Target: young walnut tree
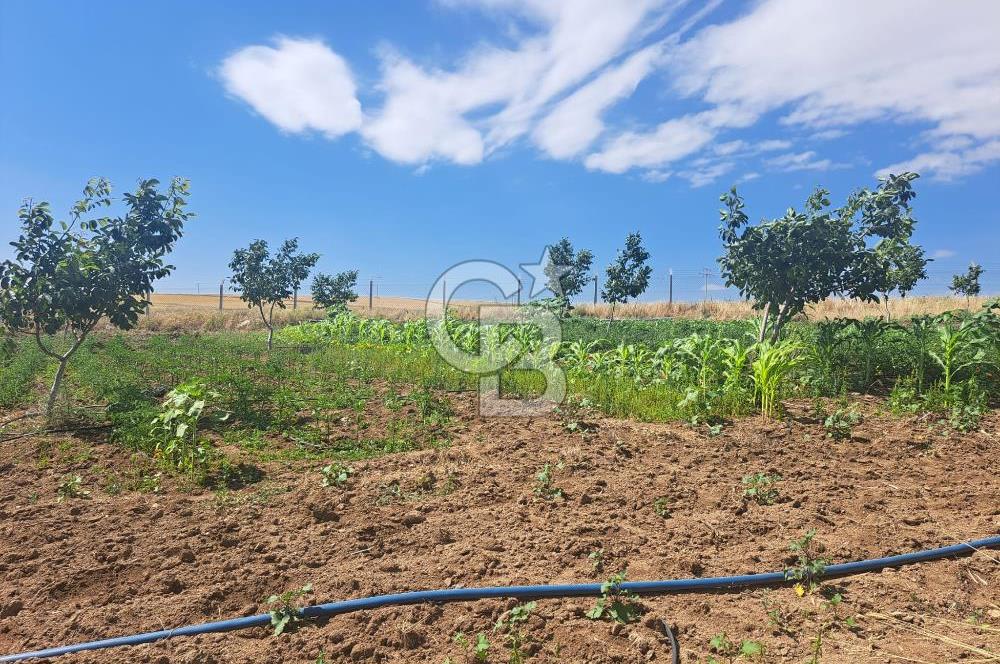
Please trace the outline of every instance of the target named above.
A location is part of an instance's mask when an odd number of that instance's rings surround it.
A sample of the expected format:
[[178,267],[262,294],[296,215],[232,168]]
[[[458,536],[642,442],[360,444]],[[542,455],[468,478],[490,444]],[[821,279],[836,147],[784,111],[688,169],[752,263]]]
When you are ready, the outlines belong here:
[[121,330],[135,328],[156,280],[169,275],[174,267],[163,262],[181,236],[184,223],[194,215],[185,209],[189,192],[189,181],[175,178],[163,194],[156,179],[141,180],[135,192],[123,195],[126,211],[122,216],[96,216],[98,210],[111,206],[111,184],[104,178],[90,180],[80,201],[70,211],[69,222],[56,222],[47,203],[26,201],[17,212],[23,233],[12,244],[16,258],[0,263],[0,322],[8,332],[33,336],[41,351],[59,362],[47,401],[46,416],[51,417],[68,362],[102,318]]
[[544,265],[543,270],[547,278],[546,286],[560,302],[564,312],[569,311],[571,298],[581,292],[586,284],[590,279],[590,271],[593,259],[593,255],[589,250],[583,249],[576,251],[568,238],[564,237],[557,243],[548,248],[548,262]]
[[611,304],[609,321],[613,319],[616,304],[623,303],[642,294],[647,289],[652,270],[646,263],[651,255],[642,245],[642,240],[639,232],[627,235],[625,247],[618,252],[615,260],[606,269],[606,281],[601,293],[602,301]]
[[332,314],[345,311],[348,303],[357,300],[356,286],[358,274],[358,270],[349,270],[332,275],[319,273],[314,277],[311,288],[312,292],[312,298],[314,305],[327,310]]
[[948,288],[957,295],[965,295],[968,307],[971,297],[978,296],[981,290],[980,278],[984,271],[981,266],[974,262],[969,265],[965,275],[953,275],[952,285]]
[[875,190],[863,189],[851,195],[841,208],[830,210],[829,192],[820,187],[808,198],[803,212],[790,208],[783,217],[750,225],[743,203],[735,188],[719,198],[723,203],[720,233],[725,253],[719,260],[727,286],[734,286],[763,313],[758,339],[776,341],[784,325],[807,306],[835,295],[872,302],[894,290],[906,294],[923,275],[926,262],[922,250],[909,243],[916,222],[911,215],[910,201],[916,195],[910,183],[919,176],[913,172],[885,177]]
[[318,253],[298,254],[298,241],[296,237],[283,242],[273,257],[265,240],[254,240],[247,248],[236,250],[229,264],[232,274],[230,280],[235,290],[250,308],[257,308],[263,322],[268,329],[267,348],[271,351],[273,342],[273,316],[275,307],[285,308],[285,300],[292,296],[319,258]]

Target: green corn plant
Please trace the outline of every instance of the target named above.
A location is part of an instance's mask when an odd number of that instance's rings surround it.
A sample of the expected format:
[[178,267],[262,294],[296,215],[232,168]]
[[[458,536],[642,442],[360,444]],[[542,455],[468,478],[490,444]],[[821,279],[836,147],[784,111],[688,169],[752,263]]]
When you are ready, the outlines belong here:
[[976,319],[966,318],[956,325],[954,315],[949,312],[939,316],[936,320],[937,343],[935,348],[929,351],[929,355],[942,370],[942,387],[946,399],[951,399],[952,388],[958,374],[964,370],[985,364],[987,360],[988,341]]
[[838,348],[845,340],[844,331],[851,323],[850,319],[836,318],[836,319],[818,321],[815,325],[815,334],[811,346],[811,360],[810,365],[815,369],[814,385],[819,387],[821,393],[828,395],[839,393],[841,387],[840,382],[840,374],[837,370],[838,365],[836,355]]
[[916,347],[917,351],[914,361],[916,387],[918,395],[924,392],[931,350],[936,332],[934,316],[923,315],[912,317],[908,325],[904,327],[907,334],[913,341]]
[[774,343],[763,343],[758,348],[757,356],[751,365],[755,399],[760,405],[761,413],[764,418],[776,418],[780,407],[779,398],[781,386],[791,373],[800,364],[802,347],[797,341],[785,340]]
[[866,317],[865,319],[852,321],[849,329],[860,344],[864,363],[861,388],[868,390],[874,381],[874,375],[878,357],[878,342],[889,330],[898,326],[894,323],[889,322],[879,317]]

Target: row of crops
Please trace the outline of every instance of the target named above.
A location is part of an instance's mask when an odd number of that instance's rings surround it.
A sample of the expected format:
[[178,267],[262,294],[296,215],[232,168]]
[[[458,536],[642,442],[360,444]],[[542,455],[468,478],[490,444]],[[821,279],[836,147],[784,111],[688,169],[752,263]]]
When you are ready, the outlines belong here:
[[[779,416],[781,400],[790,397],[837,397],[852,392],[884,395],[895,412],[942,412],[961,428],[972,426],[1000,392],[1000,306],[994,303],[977,312],[955,311],[936,316],[924,316],[897,323],[878,318],[826,320],[794,323],[776,344],[756,341],[756,321],[622,321],[611,324],[591,319],[565,319],[562,342],[545,344],[538,329],[529,324],[483,324],[448,317],[439,327],[421,320],[400,323],[339,313],[323,321],[307,323],[284,329],[278,338],[292,345],[337,344],[391,349],[393,353],[433,353],[433,335],[446,333],[462,351],[488,358],[501,355],[506,366],[519,354],[535,354],[555,359],[571,379],[571,391],[590,399],[609,413],[643,417],[651,415],[648,409],[636,408],[636,401],[659,404],[654,411],[704,422],[758,411],[769,417]],[[532,378],[511,370],[505,378],[510,392],[532,391]]]

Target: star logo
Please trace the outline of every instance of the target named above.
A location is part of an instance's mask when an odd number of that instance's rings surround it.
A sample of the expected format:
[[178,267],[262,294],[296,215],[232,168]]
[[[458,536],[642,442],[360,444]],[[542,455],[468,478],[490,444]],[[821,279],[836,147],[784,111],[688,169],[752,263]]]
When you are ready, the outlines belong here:
[[[538,262],[520,264],[520,269],[531,276],[531,286],[528,290],[528,300],[532,299],[547,290],[552,292],[549,283],[550,275],[545,273],[547,266],[552,276],[556,278],[558,285],[560,278],[573,269],[569,266],[552,264],[549,247],[546,245]],[[552,293],[556,296],[562,296],[561,287],[557,286],[559,293]]]

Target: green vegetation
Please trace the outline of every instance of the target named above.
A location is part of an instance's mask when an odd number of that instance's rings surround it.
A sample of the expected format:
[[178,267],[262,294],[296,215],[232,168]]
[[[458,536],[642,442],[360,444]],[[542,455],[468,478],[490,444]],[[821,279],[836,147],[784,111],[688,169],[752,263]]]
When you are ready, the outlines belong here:
[[742,478],[742,483],[744,488],[743,497],[748,500],[752,500],[762,505],[771,505],[775,503],[779,496],[779,492],[775,484],[783,479],[778,475],[772,475],[761,472],[747,475]]
[[734,188],[720,198],[722,203],[720,236],[724,252],[719,261],[726,286],[734,286],[763,313],[757,340],[777,342],[785,325],[804,310],[807,304],[819,302],[835,295],[846,295],[854,299],[877,301],[895,290],[905,296],[925,274],[926,259],[921,248],[909,243],[917,220],[911,216],[910,202],[916,195],[911,184],[919,175],[909,172],[889,176],[874,190],[865,188],[852,193],[841,207],[831,211],[828,191],[819,187],[809,197],[802,213],[790,207],[783,217],[752,224],[744,210],[744,201]]
[[721,664],[725,662],[731,664],[739,660],[759,661],[764,655],[764,648],[761,643],[750,640],[742,640],[736,644],[726,633],[722,632],[712,637],[709,643],[710,649],[713,654],[708,660],[709,664]]
[[632,593],[621,586],[628,579],[625,570],[613,575],[601,585],[601,595],[594,607],[585,614],[592,620],[609,619],[617,623],[626,624],[637,621],[641,616],[642,608],[637,602],[637,597]]
[[816,530],[811,528],[800,538],[792,542],[789,547],[795,555],[795,563],[785,570],[785,579],[796,580],[795,589],[800,594],[811,593],[819,588],[822,575],[829,561],[819,556],[821,550],[817,542],[815,542]]
[[303,599],[312,593],[313,589],[311,583],[303,587],[285,592],[279,595],[271,595],[266,601],[269,607],[269,613],[275,636],[279,636],[286,631],[290,631],[303,621],[302,610]]
[[[134,329],[155,281],[170,274],[173,268],[164,263],[192,213],[185,211],[189,189],[187,181],[175,178],[164,194],[159,191],[159,181],[151,179],[141,181],[136,191],[123,197],[128,212],[119,217],[99,216],[88,217],[93,211],[111,206],[111,184],[99,177],[88,182],[81,199],[72,208],[69,222],[60,221],[57,229],[48,203],[26,201],[18,211],[22,234],[12,244],[17,258],[0,262],[0,327],[8,334],[22,334],[34,339],[37,349],[57,363],[45,410],[50,420],[69,361],[75,355],[102,318],[120,330]],[[16,401],[22,390],[16,384],[0,390],[0,397]]]
[[232,275],[230,279],[232,287],[250,308],[256,308],[268,331],[267,346],[271,350],[274,330],[273,317],[275,307],[285,309],[285,300],[297,293],[298,288],[321,257],[316,253],[299,254],[297,237],[283,242],[277,252],[272,256],[269,251],[267,241],[255,239],[247,248],[236,250],[229,264]]

